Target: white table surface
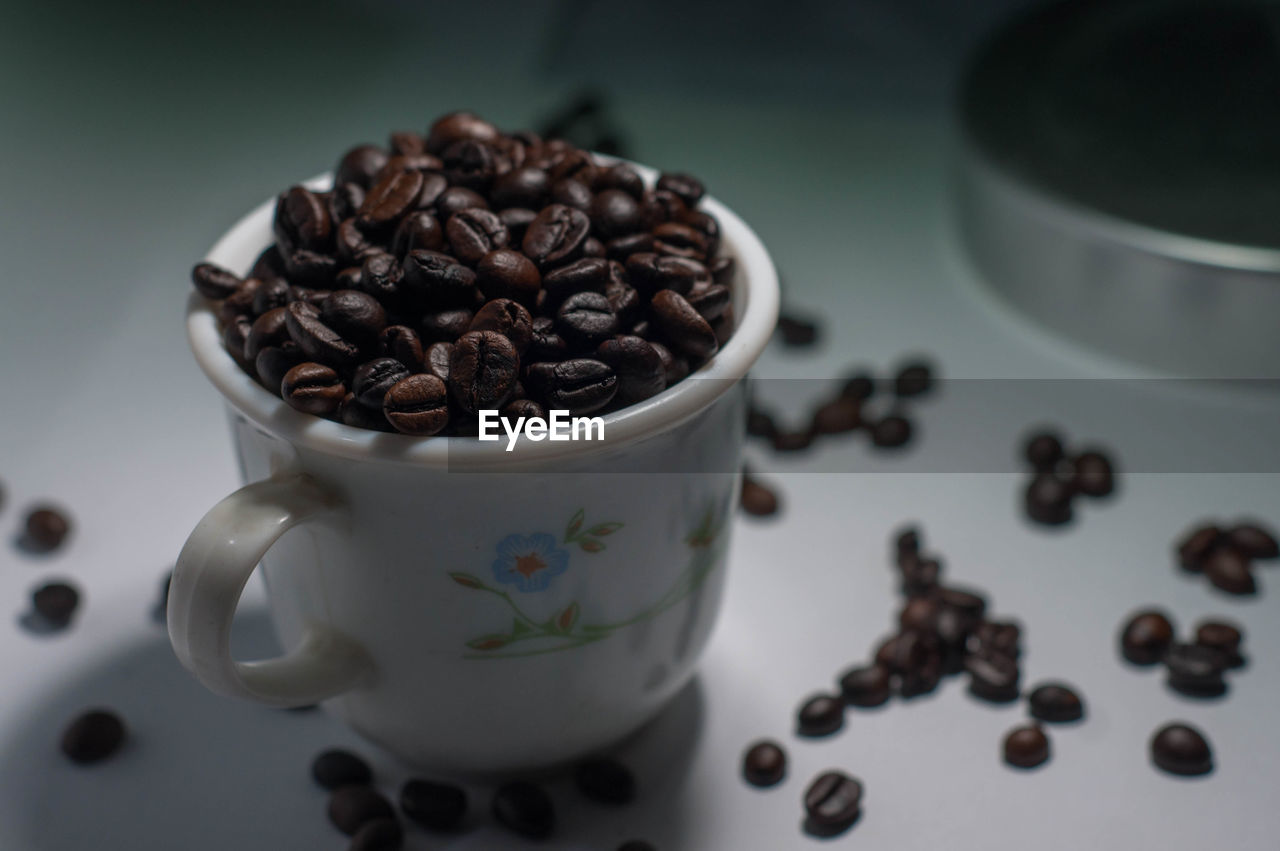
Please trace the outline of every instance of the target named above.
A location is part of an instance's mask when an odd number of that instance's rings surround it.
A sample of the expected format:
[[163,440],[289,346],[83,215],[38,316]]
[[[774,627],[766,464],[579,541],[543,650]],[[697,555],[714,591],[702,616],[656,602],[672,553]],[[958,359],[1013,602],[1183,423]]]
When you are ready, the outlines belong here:
[[[557,43],[535,4],[505,6],[483,24],[507,48],[483,52],[461,35],[482,24],[462,12],[380,3],[321,6],[304,22],[249,3],[131,18],[105,5],[0,12],[0,259],[0,439],[0,600],[9,600],[10,628],[0,628],[0,848],[10,851],[105,849],[341,849],[346,843],[324,818],[325,795],[306,776],[310,757],[324,746],[351,745],[370,757],[391,794],[407,773],[319,713],[281,713],[209,695],[180,669],[152,612],[161,579],[197,518],[237,484],[220,403],[186,352],[180,321],[189,268],[226,225],[277,187],[324,169],[346,143],[421,124],[445,109],[469,104],[510,127],[528,122],[582,80],[609,84],[638,159],[701,174],[714,192],[756,226],[788,278],[790,302],[825,314],[823,343],[813,351],[769,350],[757,371],[762,387],[766,401],[815,398],[850,364],[887,365],[906,352],[928,351],[952,379],[1150,378],[1049,337],[1005,310],[984,290],[955,244],[946,195],[950,142],[946,97],[956,58],[984,21],[876,3],[845,13],[800,3],[812,20],[735,87],[722,63],[753,44],[749,16],[732,17],[725,38],[690,73],[700,86],[635,69],[675,6],[628,13],[635,40],[615,56],[592,41],[607,26],[597,5],[564,3],[558,13],[585,16]],[[1275,397],[1140,381],[1094,384],[1135,403],[1055,407],[1045,384],[955,383],[919,406],[919,446],[898,457],[870,454],[863,440],[833,441],[794,459],[757,458],[786,499],[779,519],[738,523],[723,617],[694,685],[621,755],[638,773],[641,801],[616,812],[585,804],[563,780],[550,782],[564,829],[544,848],[607,849],[643,836],[662,849],[805,848],[799,800],[807,780],[827,766],[848,770],[866,783],[865,813],[853,831],[826,843],[846,848],[1273,848],[1280,833],[1280,744],[1274,707],[1280,702],[1280,568],[1259,568],[1260,596],[1234,600],[1172,570],[1169,542],[1198,517],[1255,515],[1280,524],[1280,478],[1268,443],[1280,416]],[[1023,622],[1026,682],[1058,677],[1079,685],[1089,704],[1086,724],[1050,732],[1055,756],[1041,771],[1015,772],[999,763],[1000,738],[1026,714],[1022,703],[998,709],[969,699],[957,677],[928,697],[851,714],[835,738],[803,742],[790,735],[796,703],[867,653],[890,626],[897,600],[886,558],[888,533],[906,519],[920,520],[952,579],[989,590],[997,613]],[[1148,603],[1169,608],[1183,627],[1214,613],[1242,623],[1251,660],[1224,700],[1197,702],[1169,693],[1156,672],[1133,672],[1117,659],[1113,633],[1127,611]],[[1082,521],[1059,533],[1030,528],[1015,507],[1021,477],[1008,462],[1020,433],[1043,417],[1134,460],[1114,501],[1081,507]],[[61,726],[92,704],[119,709],[134,734],[120,757],[90,770],[70,766],[56,751]],[[1149,767],[1145,742],[1159,724],[1187,718],[1212,737],[1218,769],[1205,780],[1173,779]],[[30,589],[52,578],[71,577],[86,595],[72,630],[38,637],[18,628]],[[47,499],[67,506],[77,525],[67,547],[44,558],[11,547],[26,504]],[[737,779],[741,749],[763,735],[784,741],[792,759],[788,780],[774,791],[754,791]],[[455,838],[410,831],[408,849],[524,847],[479,818]],[[269,651],[273,641],[255,582],[236,638],[246,654]],[[802,46],[808,35],[835,30],[863,50],[822,67]],[[1240,437],[1232,448],[1204,455],[1219,425]],[[693,33],[716,33],[714,15],[689,13]],[[976,413],[971,388],[992,388],[993,404]],[[317,87],[307,65],[319,57],[330,81]],[[353,57],[347,78],[332,75],[342,56]]]

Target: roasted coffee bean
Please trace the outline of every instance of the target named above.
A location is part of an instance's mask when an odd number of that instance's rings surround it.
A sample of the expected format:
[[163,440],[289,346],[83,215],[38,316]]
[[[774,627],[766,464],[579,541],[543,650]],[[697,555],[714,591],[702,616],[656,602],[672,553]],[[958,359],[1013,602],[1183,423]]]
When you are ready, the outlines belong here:
[[893,550],[895,564],[902,564],[907,557],[916,557],[920,555],[921,541],[921,534],[918,528],[914,526],[909,526],[901,529],[895,536]]
[[718,347],[714,331],[682,295],[670,289],[664,289],[654,295],[651,302],[653,319],[673,349],[687,356],[701,359],[709,357],[717,351]]
[[710,322],[718,346],[722,347],[727,344],[736,327],[736,320],[732,304],[728,304],[720,316]]
[[395,131],[390,134],[388,146],[394,155],[414,155],[426,153],[425,140],[421,134],[411,131]]
[[1041,431],[1035,433],[1028,438],[1023,448],[1023,456],[1037,473],[1051,473],[1064,458],[1063,445],[1059,436],[1052,432],[1046,431]]
[[316,756],[311,765],[311,774],[316,783],[322,787],[331,791],[347,785],[367,785],[372,783],[373,775],[369,766],[363,759],[348,751],[340,749],[329,749]]
[[497,215],[491,211],[477,208],[470,208],[456,213],[448,219],[445,231],[454,254],[467,265],[475,265],[490,252],[506,247],[509,240],[509,234]]
[[1195,776],[1210,773],[1213,768],[1212,752],[1209,743],[1200,731],[1188,725],[1180,723],[1170,723],[1158,729],[1150,741],[1150,751],[1153,764],[1162,770],[1176,775]]
[[1115,482],[1112,462],[1106,454],[1097,450],[1091,450],[1080,453],[1072,459],[1073,478],[1071,483],[1074,491],[1090,497],[1105,497],[1114,492]]
[[30,510],[25,519],[25,543],[33,549],[44,552],[53,551],[62,545],[71,531],[71,521],[63,511],[51,506],[39,505]]
[[618,382],[615,400],[622,404],[630,404],[654,396],[665,388],[665,369],[658,353],[648,342],[637,336],[621,335],[601,342],[596,351],[596,357],[611,367],[617,376]]
[[1280,543],[1270,531],[1255,523],[1244,523],[1230,528],[1226,533],[1226,542],[1248,558],[1262,560],[1280,559]]
[[352,378],[351,390],[361,404],[373,408],[381,408],[385,397],[389,389],[398,382],[410,375],[410,371],[403,363],[393,358],[383,357],[368,361],[356,368]]
[[648,326],[648,320],[643,318],[643,304],[638,292],[632,287],[624,283],[612,280],[606,285],[605,294],[613,311],[617,317],[620,327],[632,329],[632,335],[640,336]]
[[776,492],[750,475],[744,472],[741,485],[740,502],[742,508],[747,514],[758,517],[772,516],[778,513],[779,507],[779,501]]
[[274,232],[279,243],[292,251],[303,249],[322,252],[328,249],[332,240],[333,223],[326,205],[319,197],[304,187],[295,185],[280,196],[277,202],[273,223]]
[[845,396],[838,396],[817,408],[812,417],[811,430],[816,434],[838,434],[852,432],[862,426],[861,403],[855,399]]
[[887,667],[892,674],[901,675],[910,672],[919,672],[936,665],[941,660],[941,645],[935,633],[924,630],[904,630],[884,641],[877,651],[876,663]]
[[43,584],[33,591],[31,597],[33,611],[49,625],[60,627],[68,625],[79,604],[80,595],[77,589],[66,582],[56,581]]
[[465,187],[482,193],[488,190],[489,186],[501,167],[500,159],[494,147],[486,143],[474,140],[459,140],[447,147],[440,155],[445,175],[451,185]]
[[[579,180],[571,179],[567,179],[559,181],[552,185],[549,195],[549,201],[571,207],[589,213],[593,196],[589,188]],[[603,247],[597,241],[600,256],[604,254]]]
[[908,398],[923,395],[929,392],[933,386],[933,372],[929,363],[921,361],[915,361],[904,365],[900,368],[894,379],[894,393],[901,398]]
[[727,287],[716,285],[708,285],[694,288],[686,298],[699,314],[710,322],[722,317],[730,306],[731,294]]
[[226,350],[241,368],[251,373],[253,364],[245,359],[245,352],[250,331],[252,327],[252,322],[249,316],[239,314],[228,321],[223,332],[223,343]]
[[944,656],[940,656],[920,668],[904,671],[899,677],[897,683],[897,692],[903,698],[908,699],[933,692],[940,683],[943,675]]
[[532,166],[524,166],[507,172],[494,180],[489,196],[492,204],[499,208],[540,208],[544,203],[551,184],[545,170]]
[[984,614],[987,606],[986,599],[980,594],[957,587],[938,587],[932,594],[940,605],[958,610],[976,622],[980,620]]
[[690,175],[682,173],[664,173],[657,179],[656,188],[674,193],[691,209],[695,208],[705,193],[705,189],[702,183],[696,178]]
[[736,264],[733,257],[725,255],[717,257],[708,263],[708,269],[715,284],[726,286],[730,286],[735,278]]
[[400,795],[400,807],[406,817],[427,829],[439,831],[453,830],[460,826],[467,809],[467,798],[464,789],[451,784],[436,783],[423,780],[410,780],[402,787]]
[[553,363],[547,362],[532,364],[528,370],[527,382],[529,391],[549,408],[567,410],[573,415],[587,414],[603,408],[611,402],[617,390],[618,379],[611,367],[600,361],[588,358],[576,358]]
[[256,289],[253,295],[252,310],[254,315],[260,316],[274,309],[284,307],[293,300],[291,288],[287,282],[281,279],[264,283]]
[[445,231],[432,213],[425,210],[418,210],[408,214],[400,221],[392,240],[392,252],[399,257],[403,257],[413,250],[441,251],[445,246]]
[[[362,278],[362,269],[358,266],[353,266],[342,270],[335,276],[334,289],[355,289],[363,291]],[[306,296],[301,298],[300,288],[294,288],[294,300],[303,300],[315,304],[324,295],[323,291],[313,290],[308,290]],[[371,249],[370,254],[377,249]]]
[[[418,373],[401,378],[385,390],[381,402],[382,408],[388,422],[399,432],[419,436],[435,435],[443,430],[449,423],[448,392],[445,382],[431,373]],[[377,394],[369,391],[370,397]]]
[[590,220],[583,211],[560,204],[554,204],[544,208],[527,228],[522,244],[523,252],[543,270],[551,268],[576,259],[589,232]]
[[1184,569],[1193,572],[1200,572],[1203,568],[1204,563],[1212,551],[1226,540],[1223,530],[1215,525],[1206,525],[1195,528],[1178,543],[1176,551],[1179,565]]
[[337,259],[328,254],[304,249],[300,249],[290,253],[286,259],[286,269],[289,280],[295,284],[324,289],[331,288],[334,279],[340,268]]
[[773,418],[770,414],[752,405],[748,410],[746,433],[754,437],[771,438],[777,431],[777,427]]
[[1230,546],[1220,546],[1210,553],[1203,565],[1204,574],[1214,586],[1230,594],[1237,595],[1252,595],[1257,591],[1250,562],[1240,551]]
[[357,225],[369,233],[384,233],[393,229],[402,217],[413,208],[423,188],[424,176],[420,170],[405,170],[387,174],[370,187],[356,217]]
[[1003,755],[1005,763],[1018,768],[1033,768],[1046,762],[1050,756],[1050,743],[1048,737],[1037,724],[1013,728],[1006,736],[1003,742]]
[[533,262],[517,251],[509,249],[499,249],[486,254],[476,266],[476,284],[487,299],[510,299],[528,308],[533,308],[542,285],[542,278]]
[[521,418],[530,419],[538,418],[546,420],[548,412],[545,407],[532,399],[518,398],[510,401],[502,407],[500,414],[505,419],[513,423]]
[[[329,291],[297,286],[290,286],[289,301],[303,301],[318,306],[329,296]],[[357,288],[359,269],[353,268],[342,271],[356,276],[356,287],[335,287],[335,289],[352,288]]]
[[630,803],[635,798],[635,781],[631,772],[624,766],[615,760],[606,758],[595,758],[580,763],[575,770],[575,781],[580,792],[590,800],[600,803],[615,805]]
[[123,721],[109,709],[92,709],[75,718],[64,730],[61,739],[61,751],[73,762],[83,765],[100,762],[114,755],[124,744],[127,734]]
[[690,366],[688,361],[684,356],[673,353],[663,344],[654,340],[649,340],[650,344],[658,353],[663,362],[667,386],[672,386],[687,377],[690,372]]
[[575,350],[586,351],[594,348],[618,332],[617,318],[606,296],[595,292],[580,292],[568,297],[557,310],[555,325],[557,332]]
[[840,730],[844,723],[844,704],[842,698],[820,694],[807,699],[797,711],[797,735],[809,737],[818,737],[830,735]]
[[1066,684],[1058,683],[1044,683],[1033,689],[1029,696],[1029,707],[1031,716],[1043,722],[1054,723],[1062,723],[1080,720],[1084,715],[1084,704],[1076,691]]
[[492,813],[496,821],[508,830],[530,839],[545,839],[551,835],[555,826],[555,814],[550,797],[539,787],[527,782],[513,782],[502,786],[495,792],[492,802]]
[[549,176],[553,185],[560,181],[568,179],[575,179],[589,186],[595,181],[598,170],[592,158],[586,151],[576,150],[569,150],[557,158],[549,169]]
[[889,699],[891,688],[890,674],[887,668],[877,664],[856,667],[847,671],[840,677],[839,682],[843,697],[849,705],[867,708],[883,705]]
[[334,416],[339,422],[352,427],[388,432],[394,431],[384,415],[381,407],[372,408],[357,401],[355,394],[348,392],[344,397]]
[[1041,525],[1055,526],[1068,523],[1073,519],[1072,502],[1073,490],[1069,484],[1063,481],[1053,472],[1037,474],[1026,487],[1023,499],[1024,509],[1029,519]]
[[1198,624],[1195,633],[1195,641],[1197,645],[1213,650],[1219,654],[1227,667],[1240,667],[1245,663],[1240,651],[1243,635],[1241,629],[1235,624],[1217,620],[1207,620]]
[[274,243],[261,252],[256,259],[247,279],[256,279],[260,282],[277,279],[286,276],[284,257],[279,246]]
[[356,834],[365,824],[380,819],[395,819],[394,810],[387,799],[370,786],[362,784],[343,786],[335,790],[330,797],[328,805],[328,814],[331,821],[340,831],[349,836]]
[[1183,694],[1195,697],[1216,697],[1225,693],[1226,687],[1223,675],[1227,660],[1216,650],[1196,644],[1173,643],[1165,654],[1163,660],[1167,670],[1167,683],[1169,687]]
[[817,776],[805,791],[804,804],[807,815],[805,826],[806,831],[823,836],[840,832],[851,826],[859,818],[863,789],[861,782],[850,776],[838,771],[830,771]]
[[371,186],[375,175],[385,166],[388,156],[387,151],[372,145],[359,145],[346,152],[335,169],[334,179],[336,183],[353,183],[366,190]]
[[762,788],[773,786],[780,782],[785,776],[787,764],[786,754],[781,745],[771,740],[762,740],[751,745],[744,754],[742,762],[742,775],[749,784]]
[[403,831],[398,822],[392,818],[375,819],[365,823],[353,836],[348,851],[395,851],[403,846]]
[[706,236],[694,228],[679,221],[659,223],[651,232],[654,238],[653,251],[660,255],[700,261],[707,259],[709,243]]
[[626,260],[625,267],[628,279],[643,295],[650,296],[662,290],[671,290],[683,296],[688,295],[698,284],[710,284],[710,274],[703,265],[695,260],[679,257],[670,257],[651,252],[631,254]]
[[423,366],[425,371],[439,378],[447,383],[449,379],[449,365],[452,358],[454,344],[446,342],[437,342],[430,345],[423,356]]
[[569,355],[569,349],[567,342],[555,332],[553,319],[545,316],[539,316],[534,318],[532,325],[532,339],[530,347],[527,353],[527,359],[529,363],[564,360]]
[[360,290],[377,299],[386,306],[394,308],[404,307],[407,299],[407,289],[402,285],[404,269],[400,262],[392,255],[379,251],[374,251],[367,254],[362,262],[360,274]]
[[558,309],[571,296],[584,292],[591,292],[603,295],[612,278],[609,261],[599,258],[583,258],[572,263],[561,266],[547,273],[541,281],[546,295],[546,308],[553,310]]
[[368,254],[379,249],[358,227],[354,218],[348,218],[340,221],[336,229],[335,240],[337,258],[346,264],[360,264]]
[[785,345],[795,347],[806,347],[816,344],[818,337],[818,327],[815,322],[789,314],[784,314],[779,316],[777,327],[782,336],[782,340]]
[[412,329],[403,325],[391,325],[382,329],[379,335],[378,351],[384,356],[394,358],[399,361],[412,372],[420,371],[423,367],[424,359],[424,350],[418,334]]
[[484,142],[495,142],[500,134],[496,127],[473,113],[462,111],[446,114],[435,121],[430,127],[426,142],[426,150],[433,154],[439,154],[452,144],[458,141],[468,139]]
[[194,286],[205,297],[212,300],[221,300],[230,296],[241,284],[242,280],[233,273],[212,263],[203,262],[196,265],[193,269],[191,275]]
[[1121,631],[1120,640],[1121,653],[1126,660],[1137,665],[1152,665],[1161,661],[1172,643],[1174,636],[1174,627],[1167,615],[1159,611],[1149,610],[1135,613],[1129,619]]
[[941,606],[934,597],[913,597],[908,599],[906,603],[899,613],[898,621],[901,628],[916,630],[934,630]]
[[327,207],[331,220],[335,226],[335,235],[337,224],[348,220],[354,228],[354,218],[363,202],[365,195],[365,189],[356,183],[349,182],[345,183],[335,182],[334,186],[327,199]]
[[612,259],[624,262],[631,256],[638,253],[653,253],[654,238],[649,232],[640,232],[608,240],[605,244],[606,256]]
[[507,338],[493,331],[467,332],[458,339],[451,358],[449,387],[454,398],[465,412],[469,413],[498,408],[510,397],[517,381],[520,367],[520,358],[515,348]]
[[464,334],[470,326],[474,313],[465,307],[424,314],[420,326],[423,338],[426,343],[431,344],[438,342],[454,342]]
[[439,309],[462,307],[472,304],[475,297],[476,287],[476,273],[448,254],[423,250],[413,250],[404,259],[404,287],[414,301]]
[[516,207],[510,207],[500,211],[498,215],[503,224],[507,228],[510,235],[510,244],[520,246],[529,226],[537,216],[537,212],[531,209]]
[[1020,672],[1016,661],[1006,656],[993,654],[987,655],[970,654],[964,661],[964,668],[970,675],[969,692],[976,697],[990,702],[1001,703],[1013,701],[1019,697],[1019,686]]
[[589,213],[593,230],[601,239],[605,241],[637,232],[643,228],[643,218],[640,206],[634,196],[621,189],[604,189],[591,200]]
[[880,448],[898,448],[907,444],[911,439],[913,432],[912,422],[900,413],[891,413],[870,423],[870,434],[873,445]]
[[811,447],[813,440],[813,432],[807,428],[793,431],[780,430],[774,433],[771,441],[773,450],[780,453],[797,452],[806,450]]
[[459,186],[452,186],[440,193],[435,202],[435,210],[440,220],[446,221],[454,215],[468,209],[489,209],[488,203],[482,195],[470,189]]
[[504,298],[498,298],[487,302],[474,316],[468,327],[468,332],[483,331],[493,331],[501,334],[508,339],[519,355],[523,355],[530,345],[533,337],[532,318],[528,311],[517,302]]
[[938,559],[928,558],[914,558],[903,561],[900,566],[902,573],[902,589],[905,594],[912,596],[930,593],[937,587],[942,571],[942,564]]
[[289,405],[302,412],[324,416],[335,412],[348,391],[337,372],[329,366],[305,361],[290,369],[285,375],[281,383],[281,395]]
[[219,321],[224,325],[235,321],[239,317],[243,316],[248,319],[253,310],[253,300],[258,289],[263,285],[263,281],[256,278],[248,278],[241,282],[234,292],[223,300],[217,309]]
[[292,302],[286,308],[286,324],[291,338],[305,356],[316,362],[343,369],[353,366],[359,357],[360,350],[357,344],[344,338],[320,319],[320,310],[305,302]]
[[938,611],[934,619],[933,628],[943,646],[943,661],[944,673],[958,673],[962,670],[969,639],[977,626],[975,619],[954,608],[943,606]]
[[1009,621],[983,621],[974,628],[970,642],[972,651],[976,653],[1004,655],[1016,659],[1020,656],[1020,642],[1021,630],[1017,623]]
[[320,321],[345,339],[353,342],[367,349],[372,350],[380,332],[387,324],[386,310],[374,297],[356,290],[338,290],[329,294],[320,306]]

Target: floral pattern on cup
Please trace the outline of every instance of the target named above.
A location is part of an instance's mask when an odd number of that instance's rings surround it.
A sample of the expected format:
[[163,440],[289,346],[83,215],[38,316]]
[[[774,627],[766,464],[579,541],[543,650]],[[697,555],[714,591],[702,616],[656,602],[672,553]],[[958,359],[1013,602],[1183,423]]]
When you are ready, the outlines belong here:
[[529,536],[514,534],[506,536],[497,546],[498,558],[491,564],[494,577],[499,583],[514,584],[520,592],[533,592],[545,590],[549,586],[551,579],[563,573],[568,568],[569,552],[558,546],[555,537],[546,533],[537,533]]

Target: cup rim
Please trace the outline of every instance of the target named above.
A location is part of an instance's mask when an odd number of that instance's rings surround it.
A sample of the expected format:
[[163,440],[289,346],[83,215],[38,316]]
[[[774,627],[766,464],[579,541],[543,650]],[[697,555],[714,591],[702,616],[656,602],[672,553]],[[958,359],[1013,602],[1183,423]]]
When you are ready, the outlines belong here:
[[[736,270],[731,293],[738,323],[730,339],[706,364],[677,384],[646,400],[603,416],[604,439],[589,442],[520,440],[508,453],[506,440],[484,441],[468,436],[413,436],[358,428],[298,411],[250,377],[226,352],[212,303],[193,290],[187,301],[186,324],[188,343],[201,370],[229,404],[256,424],[298,447],[353,459],[389,461],[444,468],[499,468],[581,457],[612,450],[669,431],[708,407],[740,381],[768,344],[778,317],[780,295],[777,275],[768,253],[754,231],[725,205],[708,195],[701,200],[702,208],[717,219],[721,228],[721,252],[734,258]],[[209,251],[204,260],[246,275],[260,252],[271,243],[275,199],[271,197],[232,225]],[[311,189],[327,189],[332,179],[327,172],[303,183]],[[658,172],[640,164],[630,163],[651,186]],[[594,154],[600,161],[621,161]]]

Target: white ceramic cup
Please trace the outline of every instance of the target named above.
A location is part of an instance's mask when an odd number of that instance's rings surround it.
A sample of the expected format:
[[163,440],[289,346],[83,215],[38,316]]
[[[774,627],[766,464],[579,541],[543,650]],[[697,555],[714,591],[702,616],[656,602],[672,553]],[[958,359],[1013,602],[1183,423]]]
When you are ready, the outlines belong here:
[[[770,258],[747,224],[710,197],[702,204],[722,225],[722,250],[736,260],[733,302],[739,327],[714,358],[694,375],[652,398],[606,417],[603,441],[520,442],[514,447],[467,438],[416,438],[353,428],[295,411],[241,370],[224,350],[211,305],[193,293],[186,316],[189,341],[199,365],[226,401],[244,486],[218,504],[196,525],[178,560],[169,592],[168,620],[171,642],[182,663],[212,691],[283,707],[318,702],[364,736],[411,763],[445,772],[486,773],[531,769],[569,760],[612,743],[649,720],[691,677],[719,610],[730,527],[737,501],[746,405],[745,374],[767,343],[777,318],[778,284]],[[228,651],[232,621],[243,587],[260,560],[276,630],[288,652],[278,659],[237,663]],[[208,260],[244,274],[271,240],[272,201],[240,220],[211,250]]]

